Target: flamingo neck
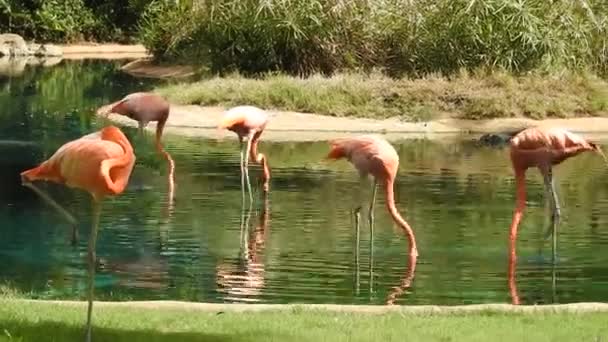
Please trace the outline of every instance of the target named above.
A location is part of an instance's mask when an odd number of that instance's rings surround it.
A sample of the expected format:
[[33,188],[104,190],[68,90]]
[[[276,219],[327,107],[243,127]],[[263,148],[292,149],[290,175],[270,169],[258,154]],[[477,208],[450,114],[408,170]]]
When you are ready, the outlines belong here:
[[263,169],[263,187],[264,193],[268,193],[269,189],[270,172],[266,156],[263,154],[258,152],[257,148],[260,134],[255,134],[252,139],[251,146],[250,154],[250,158],[257,163],[261,164]]
[[416,245],[415,238],[413,231],[409,225],[401,216],[397,210],[395,205],[394,194],[394,179],[391,177],[387,177],[384,182],[386,194],[386,202],[387,208],[394,221],[402,228],[408,239],[410,244],[410,254],[417,255],[417,249]]
[[[135,161],[135,156],[132,147],[125,136],[119,137],[112,135],[107,136],[104,130],[101,137],[104,140],[111,141],[120,145],[124,152],[120,157],[104,160],[101,166],[101,173],[105,180],[107,188],[111,192],[109,193],[117,194],[121,193],[126,187],[130,173]],[[97,200],[101,200],[105,194],[93,194],[93,197]],[[117,167],[121,169],[114,173],[110,171]]]

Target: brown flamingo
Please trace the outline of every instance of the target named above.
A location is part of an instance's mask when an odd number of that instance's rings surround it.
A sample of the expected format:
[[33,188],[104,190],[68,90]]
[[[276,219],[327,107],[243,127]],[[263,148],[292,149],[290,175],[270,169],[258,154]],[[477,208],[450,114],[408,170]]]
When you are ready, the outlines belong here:
[[[382,138],[378,136],[368,135],[348,138],[341,138],[330,141],[331,149],[327,157],[330,159],[338,159],[345,158],[354,165],[362,177],[364,177],[370,174],[374,177],[373,192],[369,210],[369,217],[370,223],[373,221],[373,213],[377,187],[378,182],[383,183],[385,190],[387,208],[394,221],[400,226],[409,240],[410,246],[409,252],[412,257],[417,258],[418,254],[414,235],[413,231],[409,225],[401,216],[397,210],[394,199],[394,184],[399,164],[399,157],[392,145]],[[370,224],[370,232],[373,238],[373,225]]]
[[35,188],[31,181],[49,181],[64,184],[69,187],[82,189],[90,193],[92,197],[92,227],[88,245],[88,287],[87,296],[88,302],[86,332],[86,340],[91,341],[91,319],[92,315],[97,234],[101,209],[101,203],[106,195],[117,195],[123,192],[128,183],[129,178],[135,162],[135,157],[131,144],[123,133],[117,128],[109,125],[98,132],[87,135],[67,143],[60,147],[49,159],[38,166],[21,173],[23,184]]
[[128,95],[118,101],[101,107],[97,110],[97,114],[106,116],[112,113],[123,115],[137,121],[139,130],[142,135],[145,127],[152,121],[157,121],[155,143],[157,151],[167,160],[169,167],[169,174],[168,178],[169,186],[169,193],[170,205],[172,202],[174,191],[174,178],[175,164],[169,153],[165,151],[161,143],[163,130],[168,119],[170,110],[170,105],[168,101],[158,94],[143,92],[137,92]]
[[[254,202],[249,178],[248,169],[249,159],[262,165],[263,171],[262,177],[264,197],[268,194],[269,188],[270,172],[266,155],[257,152],[257,147],[260,137],[264,130],[269,120],[268,116],[264,110],[253,106],[237,106],[226,111],[219,124],[219,129],[227,129],[237,134],[239,139],[240,149],[241,185],[243,200],[245,199],[244,189],[246,181],[250,199],[250,202]],[[246,151],[243,151],[243,139],[247,139]]]
[[556,235],[561,213],[558,196],[555,189],[552,168],[567,159],[587,151],[595,151],[607,160],[598,144],[590,142],[579,136],[562,128],[540,127],[531,127],[523,130],[510,139],[510,156],[515,174],[516,186],[516,205],[510,228],[510,252],[514,258],[518,226],[525,210],[526,200],[525,173],[528,168],[537,167],[543,177],[546,191],[550,196],[552,215],[551,220],[553,239],[553,258],[555,262],[556,244]]

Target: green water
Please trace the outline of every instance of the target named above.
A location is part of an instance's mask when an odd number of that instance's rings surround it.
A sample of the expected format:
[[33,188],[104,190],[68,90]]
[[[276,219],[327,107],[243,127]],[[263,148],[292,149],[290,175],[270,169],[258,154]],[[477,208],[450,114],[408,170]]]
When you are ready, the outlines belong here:
[[[266,207],[258,191],[252,211],[242,208],[237,144],[233,138],[220,141],[166,136],[166,147],[176,161],[176,200],[171,208],[167,199],[166,166],[153,150],[151,136],[139,137],[135,129],[123,128],[133,143],[138,158],[128,189],[120,196],[104,201],[97,252],[96,298],[105,300],[166,299],[213,302],[318,303],[382,304],[392,300],[401,305],[430,304],[511,303],[508,279],[508,230],[514,204],[514,184],[507,151],[476,146],[469,136],[457,141],[405,140],[395,143],[401,162],[396,189],[397,206],[416,233],[420,255],[412,281],[408,262],[407,241],[385,211],[383,194],[379,195],[376,212],[371,278],[369,232],[363,212],[358,268],[355,259],[352,208],[366,206],[371,194],[371,183],[361,183],[357,174],[347,162],[323,163],[328,143],[261,143],[260,148],[269,158],[272,169],[271,193]],[[23,75],[0,78],[0,175],[3,180],[0,198],[0,283],[39,298],[84,298],[86,279],[86,240],[90,223],[90,200],[86,193],[52,184],[42,186],[78,219],[81,238],[76,247],[69,244],[69,225],[30,190],[19,185],[19,172],[49,157],[62,143],[103,127],[105,123],[91,115],[97,106],[135,90],[152,89],[153,81],[142,81],[118,72],[119,63],[89,61],[63,64],[50,68],[28,68]],[[608,301],[608,178],[601,158],[587,153],[566,162],[555,170],[564,214],[559,232],[558,261],[551,263],[551,240],[543,240],[546,218],[542,182],[536,171],[529,172],[529,205],[520,228],[515,286],[522,304]],[[251,170],[258,190],[259,167]]]

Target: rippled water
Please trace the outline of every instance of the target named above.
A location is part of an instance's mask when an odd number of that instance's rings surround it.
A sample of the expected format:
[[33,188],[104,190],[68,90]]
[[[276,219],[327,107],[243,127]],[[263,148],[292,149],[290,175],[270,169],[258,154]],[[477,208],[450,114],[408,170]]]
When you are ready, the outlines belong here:
[[[261,143],[260,149],[269,156],[272,169],[271,195],[265,205],[258,191],[253,209],[242,208],[237,144],[233,138],[219,141],[166,136],[166,147],[176,161],[176,199],[172,209],[167,201],[166,166],[153,150],[151,137],[139,137],[134,129],[124,128],[135,148],[138,158],[128,190],[121,196],[104,201],[98,245],[97,298],[112,300],[141,299],[171,299],[212,302],[287,302],[381,304],[391,300],[398,304],[455,304],[511,302],[515,293],[524,304],[608,301],[608,178],[601,158],[591,154],[582,155],[559,166],[555,172],[563,208],[557,264],[551,262],[551,240],[543,240],[546,223],[542,181],[535,171],[529,172],[529,205],[520,228],[516,275],[511,287],[508,280],[508,230],[514,204],[514,184],[507,151],[476,146],[470,138],[437,140],[403,140],[394,144],[402,159],[396,189],[397,207],[415,230],[420,254],[412,281],[407,252],[407,241],[386,212],[381,192],[376,207],[372,271],[370,276],[370,239],[365,210],[362,217],[359,265],[355,264],[355,234],[351,210],[360,205],[367,208],[372,184],[362,182],[347,162],[322,162],[328,148],[326,142],[304,143]],[[118,64],[103,62],[64,63],[50,69],[30,68],[21,76],[0,79],[0,175],[4,179],[0,199],[0,283],[40,298],[84,298],[86,279],[86,240],[90,223],[90,200],[86,193],[52,184],[43,186],[78,219],[81,238],[77,246],[69,245],[69,227],[57,213],[28,189],[19,185],[19,172],[49,157],[63,143],[105,125],[92,117],[93,108],[131,91],[151,88],[151,81],[139,81],[118,72]],[[258,185],[259,168],[254,166],[252,175]]]

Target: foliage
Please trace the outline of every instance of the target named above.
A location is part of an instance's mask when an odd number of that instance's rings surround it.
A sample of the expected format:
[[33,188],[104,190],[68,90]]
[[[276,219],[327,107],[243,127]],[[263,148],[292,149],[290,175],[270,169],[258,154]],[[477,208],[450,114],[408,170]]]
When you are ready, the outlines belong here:
[[49,42],[65,42],[81,40],[104,40],[127,41],[134,35],[138,18],[152,0],[5,0],[0,0],[0,31],[16,33],[21,35],[28,39],[34,39]]
[[[170,31],[176,24],[154,16],[142,26],[142,41],[161,57],[174,57],[179,54],[188,55],[195,51],[208,51],[208,62],[216,72],[237,71],[246,74],[278,70],[301,75],[316,73],[330,74],[341,69],[378,67],[391,74],[419,76],[432,72],[451,74],[461,69],[500,68],[515,72],[534,70],[558,70],[563,68],[588,69],[605,72],[607,49],[608,7],[602,0],[562,1],[528,0],[422,0],[418,1],[402,0],[363,1],[321,0],[296,1],[276,0],[206,0],[188,4],[190,16],[195,18],[172,39],[149,39]],[[170,1],[159,1],[170,17],[184,15],[181,8]]]

